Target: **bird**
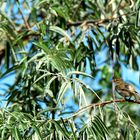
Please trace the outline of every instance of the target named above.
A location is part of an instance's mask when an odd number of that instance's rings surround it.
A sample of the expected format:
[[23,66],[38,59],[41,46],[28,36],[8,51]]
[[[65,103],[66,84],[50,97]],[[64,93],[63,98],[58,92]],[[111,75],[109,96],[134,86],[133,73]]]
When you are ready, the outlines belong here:
[[136,100],[140,100],[140,96],[139,96],[137,91],[136,91],[134,86],[131,84],[124,82],[122,78],[116,78],[118,79],[113,79],[113,81],[115,84],[115,89],[119,94],[120,95],[126,99],[128,98],[126,97],[129,97],[129,101],[133,95]]

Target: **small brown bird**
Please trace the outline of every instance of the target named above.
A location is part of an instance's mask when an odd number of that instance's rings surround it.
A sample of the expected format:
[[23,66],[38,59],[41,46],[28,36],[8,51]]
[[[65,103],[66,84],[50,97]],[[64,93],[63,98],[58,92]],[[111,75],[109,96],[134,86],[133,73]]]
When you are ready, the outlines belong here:
[[133,85],[126,83],[120,78],[116,78],[118,79],[113,79],[113,81],[115,84],[115,90],[122,96],[126,99],[126,97],[129,97],[129,99],[133,96],[134,96],[136,100],[140,100],[140,97],[136,91]]

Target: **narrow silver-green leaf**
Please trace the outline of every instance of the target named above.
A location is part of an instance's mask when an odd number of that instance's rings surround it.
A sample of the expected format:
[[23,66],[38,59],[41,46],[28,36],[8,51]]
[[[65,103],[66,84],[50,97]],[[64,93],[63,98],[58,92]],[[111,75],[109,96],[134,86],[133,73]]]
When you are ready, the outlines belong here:
[[70,87],[70,83],[68,83],[67,81],[63,83],[62,84],[58,94],[57,103],[59,103],[63,97],[68,87]]
[[72,38],[68,35],[68,33],[61,28],[57,26],[51,26],[50,25],[49,30],[59,33],[57,34],[61,34],[63,36],[67,37],[70,42],[72,42]]

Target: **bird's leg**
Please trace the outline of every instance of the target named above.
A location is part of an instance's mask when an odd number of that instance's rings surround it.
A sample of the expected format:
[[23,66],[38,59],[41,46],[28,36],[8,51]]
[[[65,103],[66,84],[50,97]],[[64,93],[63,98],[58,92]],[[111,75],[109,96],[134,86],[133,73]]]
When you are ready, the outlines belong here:
[[130,101],[130,97],[128,100],[126,97],[124,98],[126,101]]
[[131,95],[128,100],[130,101],[131,99]]
[[131,98],[133,96],[131,96],[127,99],[125,96],[126,101],[128,101],[128,102],[132,101]]

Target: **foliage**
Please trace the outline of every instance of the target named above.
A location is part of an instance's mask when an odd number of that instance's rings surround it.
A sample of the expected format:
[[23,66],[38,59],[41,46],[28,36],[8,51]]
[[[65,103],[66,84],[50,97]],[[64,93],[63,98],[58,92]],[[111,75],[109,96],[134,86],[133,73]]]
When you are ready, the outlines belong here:
[[74,0],[39,0],[31,1],[27,0],[21,1],[16,0],[3,2],[2,0],[0,2],[1,7],[0,14],[0,60],[1,64],[0,75],[3,79],[13,74],[16,80],[11,84],[5,84],[8,89],[3,96],[6,101],[0,111],[0,131],[1,139],[45,139],[75,139],[73,140],[82,139],[139,139],[140,135],[139,128],[140,124],[138,119],[140,115],[137,106],[125,103],[111,104],[103,107],[98,106],[84,110],[83,108],[89,104],[101,102],[114,98],[114,92],[111,88],[112,83],[110,79],[122,75],[122,66],[138,71],[140,69],[139,65],[140,53],[139,44],[140,46],[140,1],[126,0],[103,0],[82,0],[78,1]]

